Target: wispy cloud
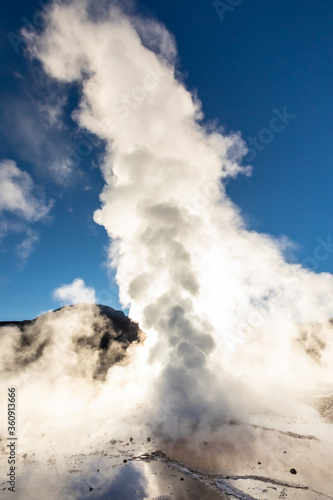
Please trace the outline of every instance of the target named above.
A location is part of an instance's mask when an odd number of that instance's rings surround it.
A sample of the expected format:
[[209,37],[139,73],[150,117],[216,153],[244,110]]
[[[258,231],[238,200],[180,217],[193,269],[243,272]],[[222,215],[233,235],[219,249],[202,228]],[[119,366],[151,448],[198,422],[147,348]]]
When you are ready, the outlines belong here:
[[22,241],[15,247],[16,253],[20,261],[20,266],[24,266],[27,260],[33,251],[39,239],[39,235],[37,231],[31,228],[32,224],[48,218],[53,204],[52,200],[47,202],[34,182],[30,174],[25,171],[20,169],[14,161],[8,159],[0,161],[0,241],[4,239],[9,233],[22,233],[25,235]]
[[61,91],[50,84],[48,86],[48,80],[41,76],[39,80],[42,81],[48,92],[39,89],[41,83],[37,82],[39,74],[36,69],[36,74],[30,80],[16,75],[20,80],[20,93],[13,99],[10,94],[1,97],[2,120],[0,124],[0,132],[9,147],[14,148],[18,160],[29,162],[40,175],[57,184],[65,187],[77,184],[78,180],[82,178],[81,156],[75,152],[77,142],[73,136],[73,132],[69,130],[70,126],[64,119],[64,107],[67,102]]
[[49,212],[52,206],[52,202],[46,203],[43,198],[35,194],[35,186],[32,178],[30,174],[18,168],[15,162],[11,160],[2,160],[0,163],[0,184],[1,188],[0,207],[0,215],[4,212],[11,212],[30,222],[39,220],[45,217]]
[[24,265],[31,254],[34,251],[35,245],[39,240],[39,236],[38,232],[29,228],[27,232],[26,236],[16,247],[17,254],[21,261],[21,265]]

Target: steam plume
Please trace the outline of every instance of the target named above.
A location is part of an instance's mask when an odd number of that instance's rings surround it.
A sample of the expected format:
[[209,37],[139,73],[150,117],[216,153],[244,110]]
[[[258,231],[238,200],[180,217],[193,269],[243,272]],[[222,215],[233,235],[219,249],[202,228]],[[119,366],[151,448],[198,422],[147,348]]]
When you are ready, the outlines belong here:
[[201,104],[175,75],[176,48],[172,35],[157,21],[144,19],[121,10],[117,4],[103,4],[75,0],[68,2],[53,2],[47,13],[47,26],[42,34],[25,33],[31,54],[40,60],[49,76],[63,82],[79,84],[82,98],[74,114],[79,126],[105,140],[106,152],[102,169],[106,185],[100,197],[102,207],[95,212],[94,220],[106,228],[111,240],[109,256],[110,266],[116,267],[121,302],[130,308],[130,315],[148,335],[143,358],[133,366],[139,377],[144,377],[147,363],[154,374],[153,390],[146,408],[160,408],[153,417],[158,429],[171,436],[185,435],[194,427],[214,426],[251,410],[253,401],[262,401],[273,388],[298,390],[306,385],[313,388],[331,380],[332,328],[329,320],[333,312],[333,277],[328,274],[317,275],[296,264],[288,264],[284,258],[285,243],[247,229],[238,209],[226,195],[223,183],[226,178],[249,173],[249,169],[240,165],[247,148],[238,134],[227,135],[204,125]]

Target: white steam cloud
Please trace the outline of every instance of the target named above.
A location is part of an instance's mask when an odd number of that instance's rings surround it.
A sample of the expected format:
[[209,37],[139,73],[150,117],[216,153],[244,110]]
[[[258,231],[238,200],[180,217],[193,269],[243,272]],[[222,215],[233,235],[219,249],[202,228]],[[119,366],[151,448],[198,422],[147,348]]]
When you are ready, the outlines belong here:
[[97,299],[95,291],[93,287],[88,287],[82,279],[76,278],[71,284],[63,285],[55,290],[54,289],[53,296],[54,300],[59,301],[61,305],[84,303],[96,303]]
[[121,302],[130,308],[130,315],[148,335],[146,346],[149,362],[155,368],[156,379],[151,399],[152,407],[161,409],[161,415],[155,414],[156,425],[165,433],[173,436],[186,434],[195,426],[215,425],[251,410],[255,393],[270,403],[272,388],[287,389],[313,388],[332,379],[332,327],[329,321],[333,314],[333,277],[328,274],[315,274],[296,264],[288,264],[284,258],[285,243],[247,229],[236,207],[226,195],[222,180],[250,171],[239,164],[247,149],[238,134],[225,135],[202,124],[201,104],[176,77],[174,65],[176,50],[172,35],[158,22],[124,14],[117,6],[98,8],[90,1],[54,2],[48,10],[46,30],[40,35],[25,33],[31,54],[41,61],[48,75],[62,82],[77,82],[81,89],[81,100],[75,115],[78,125],[105,140],[107,151],[102,168],[106,186],[101,195],[101,209],[95,212],[95,221],[105,227],[111,239],[110,265],[116,267]]

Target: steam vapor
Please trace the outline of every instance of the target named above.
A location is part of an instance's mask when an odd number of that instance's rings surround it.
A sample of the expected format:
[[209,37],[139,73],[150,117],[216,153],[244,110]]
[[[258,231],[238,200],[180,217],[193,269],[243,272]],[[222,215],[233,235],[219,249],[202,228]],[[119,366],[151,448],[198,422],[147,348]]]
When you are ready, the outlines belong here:
[[[119,432],[133,421],[151,425],[156,432],[173,439],[187,437],[195,428],[200,438],[232,420],[246,421],[252,412],[293,404],[293,395],[305,390],[315,390],[332,381],[332,356],[333,276],[325,273],[317,274],[285,260],[286,242],[248,229],[238,209],[225,193],[224,181],[239,174],[250,175],[250,167],[240,165],[247,148],[239,134],[228,134],[204,122],[200,100],[187,89],[176,70],[177,50],[173,37],[159,21],[138,17],[130,7],[120,8],[119,4],[73,0],[51,3],[45,13],[46,27],[42,34],[24,31],[30,54],[41,62],[48,76],[65,84],[77,84],[80,90],[80,102],[73,115],[79,126],[102,139],[106,147],[102,170],[105,186],[100,196],[101,206],[94,214],[95,222],[105,227],[110,238],[109,265],[116,268],[121,303],[131,309],[129,315],[146,335],[145,341],[131,344],[123,361],[110,365],[101,378],[87,376],[96,372],[99,357],[98,350],[75,351],[78,339],[94,337],[94,323],[103,321],[97,306],[61,310],[55,316],[42,318],[32,334],[39,336],[40,355],[27,359],[20,371],[9,374],[20,389],[25,423],[22,427],[28,443],[29,416],[34,413],[29,399],[32,389],[45,398],[42,410],[35,398],[33,404],[45,423],[64,432],[71,427],[73,438],[88,432],[87,417],[117,426]],[[17,327],[5,327],[0,336],[2,378],[8,381],[8,363],[17,364],[19,335]],[[65,413],[71,417],[60,425]]]

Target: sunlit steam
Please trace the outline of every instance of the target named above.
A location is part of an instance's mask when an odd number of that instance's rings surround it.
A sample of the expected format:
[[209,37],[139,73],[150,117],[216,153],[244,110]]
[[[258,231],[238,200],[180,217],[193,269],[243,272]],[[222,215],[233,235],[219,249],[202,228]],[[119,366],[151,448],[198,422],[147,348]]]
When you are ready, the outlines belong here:
[[[329,274],[316,275],[295,264],[286,263],[283,256],[284,243],[247,230],[236,208],[225,194],[222,179],[249,171],[238,163],[247,150],[238,135],[223,135],[217,130],[208,130],[202,123],[201,103],[175,77],[174,63],[176,50],[172,37],[160,23],[124,14],[116,7],[94,11],[90,2],[73,2],[61,5],[56,3],[50,8],[45,34],[38,36],[27,34],[31,53],[40,59],[49,75],[61,81],[78,83],[82,86],[81,103],[75,114],[78,124],[105,140],[107,152],[102,166],[106,185],[101,196],[102,209],[95,211],[95,221],[105,226],[111,239],[110,264],[116,267],[121,301],[130,307],[130,315],[155,342],[150,353],[150,362],[157,364],[159,373],[152,396],[155,404],[168,401],[172,404],[172,419],[168,419],[168,432],[173,433],[176,427],[188,432],[188,426],[202,422],[214,424],[229,418],[238,407],[237,397],[229,395],[235,375],[258,385],[259,379],[292,387],[308,382],[314,385],[330,378],[331,328],[327,322],[332,315],[333,278]],[[327,323],[327,327],[316,328],[316,323]]]
[[[85,321],[78,308],[74,314],[66,311],[43,325],[41,342],[51,335],[57,352],[50,356],[46,345],[44,356],[28,364],[14,379],[24,393],[34,386],[45,399],[48,426],[55,421],[58,431],[69,426],[68,415],[75,428],[82,434],[90,427],[81,414],[87,410],[90,416],[103,414],[108,421],[121,422],[124,414],[153,426],[156,432],[172,438],[187,437],[195,428],[201,437],[227,422],[238,420],[246,421],[251,412],[280,404],[286,393],[317,388],[333,379],[332,356],[333,277],[329,274],[316,274],[285,260],[286,242],[249,230],[236,207],[225,193],[224,179],[251,172],[240,164],[247,150],[239,134],[226,134],[204,122],[200,102],[176,75],[176,47],[172,36],[160,23],[123,12],[118,6],[76,0],[69,2],[53,2],[46,13],[47,25],[43,34],[25,33],[30,53],[40,61],[49,76],[60,81],[79,84],[81,101],[73,116],[80,126],[105,141],[106,151],[102,168],[105,186],[100,196],[101,208],[94,213],[95,222],[105,227],[110,237],[109,265],[116,268],[121,303],[131,309],[129,315],[147,335],[146,341],[133,344],[128,352],[127,361],[110,367],[105,377],[94,377],[99,352],[73,352],[73,339],[94,334],[92,317],[100,317],[94,306],[84,313],[90,317]],[[7,361],[1,369],[17,364],[17,332],[1,336],[1,350]],[[26,402],[24,415],[33,415],[33,401]],[[52,387],[52,399],[47,395]]]

